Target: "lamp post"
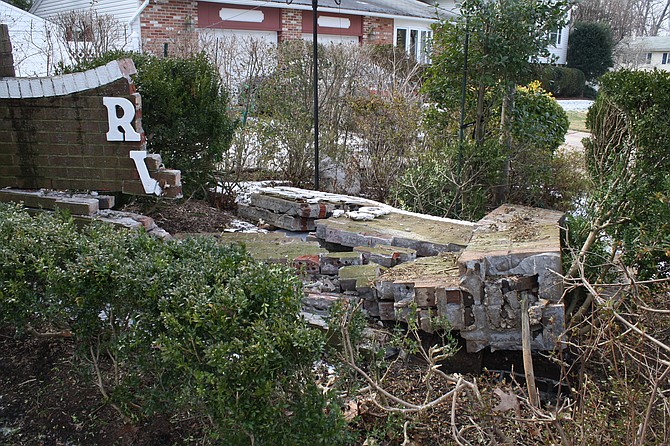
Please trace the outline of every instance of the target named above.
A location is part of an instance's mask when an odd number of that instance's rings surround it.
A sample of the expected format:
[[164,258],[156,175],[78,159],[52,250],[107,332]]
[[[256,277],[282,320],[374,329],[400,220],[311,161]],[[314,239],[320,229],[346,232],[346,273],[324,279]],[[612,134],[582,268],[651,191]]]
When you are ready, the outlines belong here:
[[317,41],[318,33],[317,29],[318,27],[317,11],[318,7],[318,0],[312,0],[313,20],[313,102],[314,100],[313,111],[314,139],[314,189],[318,191],[320,187],[319,180],[319,117],[318,108],[319,104],[318,97],[318,45]]
[[464,147],[465,117],[465,111],[467,87],[468,59],[469,29],[469,22],[468,17],[466,14],[465,23],[466,31],[465,29],[464,52],[463,73],[461,91],[460,118],[459,133],[459,140],[457,164],[457,178],[458,196],[456,202],[456,210],[459,216],[463,208],[463,200],[461,188],[462,180],[463,156]]
[[[314,177],[314,189],[318,191],[320,187],[319,176],[319,114],[318,109],[319,105],[318,98],[318,44],[317,40],[318,36],[318,19],[317,15],[318,5],[318,0],[312,0],[313,38],[313,112],[314,134],[314,168],[315,172]],[[341,5],[341,0],[333,0],[337,5]],[[290,5],[293,0],[286,0],[286,3]]]

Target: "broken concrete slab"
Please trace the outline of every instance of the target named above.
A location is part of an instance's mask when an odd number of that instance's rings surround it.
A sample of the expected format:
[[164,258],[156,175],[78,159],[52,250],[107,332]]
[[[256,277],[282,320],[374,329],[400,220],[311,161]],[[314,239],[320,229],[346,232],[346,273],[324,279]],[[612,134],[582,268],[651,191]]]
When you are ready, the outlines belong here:
[[384,204],[362,198],[282,186],[258,188],[249,196],[248,203],[240,203],[238,211],[241,216],[255,222],[262,220],[266,223],[276,227],[293,231],[314,231],[314,220],[331,217],[335,211],[355,211],[363,207],[388,207]]
[[338,207],[331,203],[309,203],[281,198],[273,196],[257,193],[250,196],[250,206],[267,210],[276,213],[285,214],[298,217],[316,219],[331,216],[333,211]]
[[417,256],[433,256],[443,252],[449,252],[460,251],[466,247],[470,239],[474,227],[473,223],[429,216],[394,210],[387,215],[382,216],[371,221],[355,221],[345,218],[332,218],[316,221],[316,236],[325,242],[343,245],[348,247],[390,245],[415,250]]
[[328,252],[314,242],[306,242],[298,238],[285,236],[285,234],[268,232],[264,233],[232,233],[225,232],[221,233],[199,234],[176,234],[174,238],[182,238],[198,236],[215,237],[220,243],[242,245],[254,259],[265,262],[292,265],[299,267],[307,263],[307,259],[314,261],[322,254]]

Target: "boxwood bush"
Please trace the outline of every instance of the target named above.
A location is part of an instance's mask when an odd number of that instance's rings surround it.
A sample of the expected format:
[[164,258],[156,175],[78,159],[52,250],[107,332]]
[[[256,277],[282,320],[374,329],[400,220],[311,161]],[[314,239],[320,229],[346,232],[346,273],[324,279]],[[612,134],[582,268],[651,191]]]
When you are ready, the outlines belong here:
[[158,412],[190,411],[210,426],[211,435],[227,445],[326,445],[342,443],[344,436],[339,408],[316,385],[311,366],[322,352],[323,340],[321,333],[309,329],[300,317],[301,285],[293,273],[283,268],[255,262],[239,247],[221,245],[211,238],[197,238],[180,241],[161,241],[141,232],[120,229],[104,224],[92,224],[79,231],[68,216],[41,214],[33,218],[19,207],[0,204],[0,323],[34,331],[69,331],[82,355],[97,366],[111,360],[101,377],[110,401],[133,417]]

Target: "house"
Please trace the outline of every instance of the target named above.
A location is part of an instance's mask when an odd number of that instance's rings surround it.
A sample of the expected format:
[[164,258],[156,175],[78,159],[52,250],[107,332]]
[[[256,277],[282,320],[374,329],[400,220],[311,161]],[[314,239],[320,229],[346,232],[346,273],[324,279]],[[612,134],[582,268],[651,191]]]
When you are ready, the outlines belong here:
[[661,70],[670,71],[670,37],[666,36],[655,36],[653,37],[639,37],[624,39],[617,45],[614,52],[615,68],[622,68],[646,70],[660,69]]
[[[126,49],[162,54],[204,33],[216,36],[232,35],[240,37],[253,37],[276,43],[296,39],[312,39],[312,0],[226,0],[222,1],[170,0],[99,0],[93,3],[87,0],[35,0],[30,12],[42,17],[52,17],[75,10],[88,10],[93,7],[99,15],[111,15],[123,29],[124,40],[123,45]],[[448,18],[451,14],[427,2],[416,0],[320,0],[318,10],[318,40],[323,42],[369,44],[395,44],[403,47],[418,60],[425,60],[429,40],[432,32],[430,26],[439,16]]]
[[23,77],[46,76],[50,74],[55,57],[62,61],[64,55],[56,39],[54,39],[50,32],[52,24],[46,20],[7,3],[0,1],[0,23],[7,24],[13,50],[14,65],[16,76]]
[[[550,44],[547,48],[550,54],[548,57],[538,59],[537,62],[548,64],[563,65],[567,64],[567,58],[568,40],[570,29],[571,10],[568,10],[566,20],[566,24],[563,28],[549,32],[549,38]],[[439,3],[445,11],[458,14],[461,0],[448,0]]]

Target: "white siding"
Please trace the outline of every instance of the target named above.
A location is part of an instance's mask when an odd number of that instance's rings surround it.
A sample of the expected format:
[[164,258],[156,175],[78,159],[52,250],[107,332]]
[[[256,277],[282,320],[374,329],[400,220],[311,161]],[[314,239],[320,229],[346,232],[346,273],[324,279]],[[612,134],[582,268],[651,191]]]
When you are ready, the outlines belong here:
[[128,42],[119,42],[119,46],[131,50],[139,50],[139,44],[140,40],[139,33],[139,20],[137,20],[131,25],[128,23],[143,2],[139,0],[97,0],[93,7],[90,0],[37,0],[31,9],[32,14],[47,18],[55,16],[60,13],[77,10],[88,10],[92,8],[100,15],[110,15],[116,19],[125,29],[125,38]]
[[61,57],[62,52],[58,49],[58,43],[55,39],[49,40],[47,30],[50,25],[47,21],[0,1],[0,22],[8,25],[13,51],[13,56],[16,75],[22,77],[46,76],[53,73],[53,66]]

